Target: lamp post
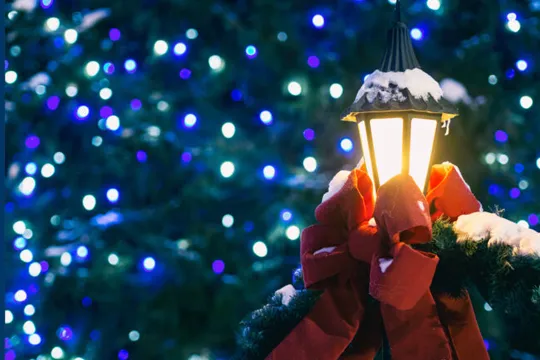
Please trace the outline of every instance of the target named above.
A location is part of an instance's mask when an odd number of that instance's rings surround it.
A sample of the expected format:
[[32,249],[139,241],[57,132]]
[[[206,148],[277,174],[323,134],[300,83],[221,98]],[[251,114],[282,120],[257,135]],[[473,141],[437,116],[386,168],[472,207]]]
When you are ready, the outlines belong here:
[[441,122],[443,127],[449,127],[451,119],[459,114],[454,106],[444,98],[439,84],[429,75],[421,70],[412,45],[408,27],[401,21],[400,0],[396,2],[395,21],[388,34],[388,45],[380,68],[367,77],[354,102],[342,115],[341,120],[346,121],[357,122],[359,130],[362,149],[368,173],[374,184],[376,190],[393,177],[399,174],[409,174],[421,190],[425,191],[428,173],[431,166],[437,137]]

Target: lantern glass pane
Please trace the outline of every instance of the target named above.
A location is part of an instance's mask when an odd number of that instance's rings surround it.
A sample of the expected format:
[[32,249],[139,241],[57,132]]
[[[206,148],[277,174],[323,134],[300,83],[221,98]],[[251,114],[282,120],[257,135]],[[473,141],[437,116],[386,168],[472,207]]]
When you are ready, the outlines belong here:
[[409,160],[410,162],[409,173],[421,190],[423,191],[428,173],[437,125],[437,120],[433,120],[413,118],[411,122],[411,135]]
[[369,150],[367,134],[365,122],[363,121],[359,123],[359,129],[362,149],[363,155],[365,162],[368,174],[373,183],[374,180],[372,163],[370,151]]
[[403,154],[403,118],[390,118],[388,119],[374,119],[370,121],[371,131],[378,175],[379,181],[379,186],[381,186],[389,180],[402,172]]

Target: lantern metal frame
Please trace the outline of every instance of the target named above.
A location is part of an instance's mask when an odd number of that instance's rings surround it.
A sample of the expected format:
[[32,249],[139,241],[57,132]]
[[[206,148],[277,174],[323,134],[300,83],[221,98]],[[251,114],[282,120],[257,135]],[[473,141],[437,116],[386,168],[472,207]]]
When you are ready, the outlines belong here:
[[432,149],[428,165],[428,170],[423,180],[424,186],[420,191],[425,192],[428,185],[429,170],[433,164],[434,160],[434,155],[437,148],[438,138],[441,131],[442,114],[437,114],[429,112],[415,111],[382,111],[378,112],[358,113],[355,115],[357,126],[363,121],[366,127],[367,147],[369,150],[369,156],[371,164],[374,187],[377,190],[380,186],[379,171],[378,171],[373,138],[373,134],[371,130],[371,120],[381,120],[389,117],[402,119],[403,123],[402,140],[402,165],[401,174],[409,174],[410,170],[410,162],[411,134],[412,120],[415,119],[430,121],[432,120],[436,121],[435,132],[433,138]]

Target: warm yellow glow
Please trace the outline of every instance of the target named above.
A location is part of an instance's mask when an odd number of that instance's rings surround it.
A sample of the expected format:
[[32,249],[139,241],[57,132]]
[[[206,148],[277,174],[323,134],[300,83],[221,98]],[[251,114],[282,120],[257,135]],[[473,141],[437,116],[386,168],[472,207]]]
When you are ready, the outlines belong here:
[[403,119],[399,118],[391,118],[389,119],[374,119],[370,121],[371,128],[371,132],[376,162],[377,171],[379,180],[379,186],[381,186],[389,180],[402,172],[403,154]]
[[367,137],[366,126],[364,121],[363,121],[359,123],[359,128],[362,150],[364,159],[365,159],[366,166],[369,177],[373,180],[374,179],[373,174],[373,170],[371,158],[371,155],[369,151],[368,141]]
[[423,192],[429,167],[434,141],[437,123],[437,120],[430,120],[413,118],[411,124],[411,135],[409,161],[410,161],[409,174]]

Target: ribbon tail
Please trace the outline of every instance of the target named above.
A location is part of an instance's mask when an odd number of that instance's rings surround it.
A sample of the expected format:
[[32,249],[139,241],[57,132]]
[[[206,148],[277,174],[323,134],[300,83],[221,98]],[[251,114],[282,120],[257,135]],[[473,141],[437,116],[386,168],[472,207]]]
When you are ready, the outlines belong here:
[[464,297],[456,298],[441,294],[435,296],[440,319],[444,326],[447,328],[451,343],[458,359],[463,360],[489,360],[489,356],[481,335],[468,292],[467,292]]
[[338,359],[353,339],[359,327],[360,322],[364,314],[364,307],[357,295],[357,289],[349,283],[345,286],[328,288],[317,302],[312,310],[293,330],[271,353],[265,360],[329,360]]

